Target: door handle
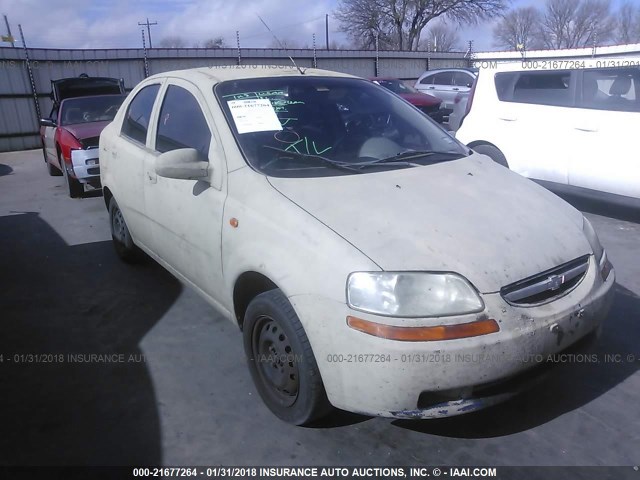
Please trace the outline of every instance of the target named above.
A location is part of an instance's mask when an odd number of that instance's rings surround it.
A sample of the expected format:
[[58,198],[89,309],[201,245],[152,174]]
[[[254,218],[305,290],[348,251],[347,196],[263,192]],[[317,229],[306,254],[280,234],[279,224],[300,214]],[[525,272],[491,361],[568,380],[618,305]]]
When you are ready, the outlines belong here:
[[589,133],[597,132],[598,130],[597,128],[593,127],[575,127],[575,131],[576,130]]
[[435,89],[435,87],[434,86],[430,86],[430,87],[427,88],[429,89]]
[[452,90],[457,91],[459,91],[459,88],[458,87],[454,87],[453,89],[452,87]]
[[517,120],[517,117],[516,117],[502,116],[504,117],[499,117],[499,119],[505,121],[512,122]]

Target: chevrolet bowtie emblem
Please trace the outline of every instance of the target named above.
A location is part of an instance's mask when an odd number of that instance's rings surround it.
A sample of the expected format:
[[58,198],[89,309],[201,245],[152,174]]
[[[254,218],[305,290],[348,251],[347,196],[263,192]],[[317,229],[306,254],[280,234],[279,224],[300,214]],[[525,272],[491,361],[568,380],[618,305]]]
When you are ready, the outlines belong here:
[[565,281],[565,279],[564,275],[553,275],[548,278],[547,283],[548,289],[549,289],[553,291],[558,289],[562,286]]

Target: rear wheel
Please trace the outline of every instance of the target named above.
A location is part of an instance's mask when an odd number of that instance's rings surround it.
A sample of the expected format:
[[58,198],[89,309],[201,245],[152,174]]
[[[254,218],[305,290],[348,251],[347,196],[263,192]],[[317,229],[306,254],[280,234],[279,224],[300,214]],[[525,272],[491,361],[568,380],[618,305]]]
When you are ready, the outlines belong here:
[[494,146],[486,144],[481,144],[483,145],[478,145],[472,148],[475,152],[489,156],[493,161],[507,168],[509,168],[506,158],[500,150]]
[[126,262],[130,263],[134,263],[138,261],[142,258],[142,253],[134,243],[131,236],[123,216],[122,212],[114,198],[112,197],[109,203],[109,210],[111,234],[114,248],[119,257]]
[[248,359],[250,372],[258,391],[267,407],[279,418],[289,423],[297,425],[307,424],[328,414],[333,409],[328,401],[314,355],[304,329],[290,303],[278,288],[258,295],[252,300],[247,309],[243,326],[244,348]]
[[70,197],[75,198],[81,197],[84,193],[84,188],[83,184],[76,179],[70,176],[66,168],[64,160],[60,159],[60,164],[62,168],[62,173],[65,179]]

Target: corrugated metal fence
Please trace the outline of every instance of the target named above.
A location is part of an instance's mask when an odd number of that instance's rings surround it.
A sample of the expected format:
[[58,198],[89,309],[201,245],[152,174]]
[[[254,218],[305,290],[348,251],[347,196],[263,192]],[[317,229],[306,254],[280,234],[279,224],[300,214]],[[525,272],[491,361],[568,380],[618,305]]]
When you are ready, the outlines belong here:
[[[85,50],[29,49],[29,57],[41,114],[47,117],[52,107],[50,97],[50,80],[77,76],[83,72],[91,76],[102,76],[123,78],[127,89],[131,89],[145,77],[145,51],[141,49],[107,49]],[[463,53],[387,52],[358,51],[290,50],[289,53],[301,67],[311,67],[315,64],[319,68],[343,72],[370,78],[376,74],[407,79],[416,78],[427,69],[469,65]],[[0,48],[0,151],[11,151],[40,147],[39,126],[23,48]],[[149,74],[179,69],[207,66],[238,65],[239,60],[242,65],[289,65],[290,61],[284,51],[274,49],[215,49],[151,49],[147,50]]]

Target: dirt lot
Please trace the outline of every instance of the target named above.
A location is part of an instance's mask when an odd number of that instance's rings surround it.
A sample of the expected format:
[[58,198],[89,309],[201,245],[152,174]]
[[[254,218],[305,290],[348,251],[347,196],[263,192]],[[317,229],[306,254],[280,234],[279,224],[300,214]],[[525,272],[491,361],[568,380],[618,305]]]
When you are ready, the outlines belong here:
[[[48,177],[40,151],[0,154],[0,426],[0,464],[54,464],[279,465],[420,465],[637,465],[640,460],[640,372],[640,216],[637,212],[571,199],[575,206],[588,213],[617,271],[618,285],[613,307],[599,342],[589,348],[600,361],[566,363],[556,367],[550,377],[531,391],[503,405],[461,417],[431,421],[398,421],[339,413],[316,428],[296,428],[280,422],[261,404],[246,367],[238,329],[152,261],[135,267],[120,263],[112,250],[105,206],[99,190],[74,201],[66,195],[62,177]],[[620,354],[619,361],[605,361],[605,354]]]

